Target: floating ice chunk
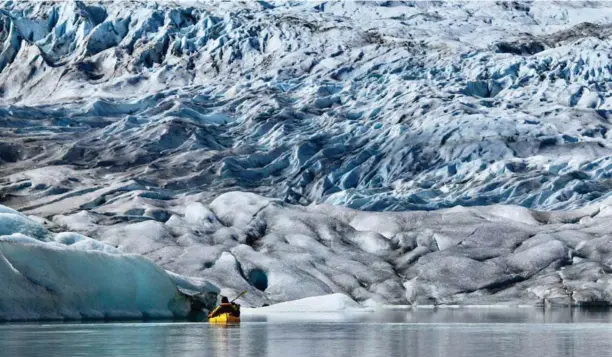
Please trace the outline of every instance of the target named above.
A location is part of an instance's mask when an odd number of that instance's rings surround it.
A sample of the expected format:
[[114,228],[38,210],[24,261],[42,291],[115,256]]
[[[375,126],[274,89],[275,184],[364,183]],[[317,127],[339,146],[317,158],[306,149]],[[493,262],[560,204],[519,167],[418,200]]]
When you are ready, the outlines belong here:
[[280,303],[265,307],[257,308],[244,308],[243,311],[247,314],[257,314],[291,312],[307,312],[311,313],[322,312],[364,311],[368,310],[349,297],[343,294],[337,293],[335,294],[309,297],[297,300]]
[[144,257],[132,255],[112,255],[91,251],[79,251],[33,240],[26,240],[22,236],[0,239],[0,291],[0,320],[107,318],[132,318],[186,316],[190,309],[189,300],[177,291],[176,285],[167,273]]
[[[191,299],[177,290],[177,286],[189,288],[195,294],[206,293],[208,300],[214,300],[219,289],[202,279],[191,279],[167,272],[143,256],[127,255],[119,250],[104,243],[76,233],[65,232],[54,235],[32,220],[20,214],[5,209],[0,215],[0,289],[0,320],[108,318],[186,317],[191,308]],[[138,226],[135,232],[141,232]]]

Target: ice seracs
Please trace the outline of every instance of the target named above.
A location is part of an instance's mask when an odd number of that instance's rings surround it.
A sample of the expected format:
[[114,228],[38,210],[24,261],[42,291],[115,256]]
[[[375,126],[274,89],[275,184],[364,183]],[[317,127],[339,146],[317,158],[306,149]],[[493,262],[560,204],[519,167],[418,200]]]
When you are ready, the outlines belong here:
[[[603,83],[610,81],[608,27],[612,12],[604,2],[379,2],[347,3],[279,2],[269,6],[262,3],[82,3],[78,2],[48,3],[6,2],[1,6],[0,96],[3,137],[0,153],[3,202],[41,216],[64,214],[67,200],[117,214],[118,201],[135,201],[144,196],[126,194],[107,202],[101,197],[114,193],[99,189],[100,183],[117,184],[133,178],[149,198],[160,200],[187,191],[203,193],[209,199],[229,190],[253,191],[291,203],[328,203],[373,211],[441,208],[505,203],[537,209],[574,209],[609,196],[610,189],[609,94]],[[138,211],[139,202],[134,202],[128,213],[166,219],[162,202],[143,212]],[[36,168],[58,167],[53,179],[42,177]],[[30,139],[33,135],[48,137],[46,151]]]

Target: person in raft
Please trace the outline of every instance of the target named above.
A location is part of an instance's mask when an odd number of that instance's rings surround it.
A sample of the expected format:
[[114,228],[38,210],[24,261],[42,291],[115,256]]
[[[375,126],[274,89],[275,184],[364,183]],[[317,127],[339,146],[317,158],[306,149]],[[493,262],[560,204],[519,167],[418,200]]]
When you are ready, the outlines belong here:
[[233,302],[229,302],[228,298],[222,295],[221,300],[221,304],[217,307],[211,312],[209,313],[208,318],[212,318],[220,315],[226,313],[228,313],[233,316],[240,317],[240,305]]

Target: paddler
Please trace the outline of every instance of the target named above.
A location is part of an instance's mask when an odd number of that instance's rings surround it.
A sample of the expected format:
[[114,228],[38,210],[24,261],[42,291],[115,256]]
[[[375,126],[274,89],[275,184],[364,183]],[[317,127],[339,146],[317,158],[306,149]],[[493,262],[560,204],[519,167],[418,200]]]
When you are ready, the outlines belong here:
[[230,302],[226,296],[221,296],[221,304],[208,314],[208,318],[212,318],[220,315],[226,313],[228,313],[233,316],[240,317],[240,305],[233,302],[234,301]]

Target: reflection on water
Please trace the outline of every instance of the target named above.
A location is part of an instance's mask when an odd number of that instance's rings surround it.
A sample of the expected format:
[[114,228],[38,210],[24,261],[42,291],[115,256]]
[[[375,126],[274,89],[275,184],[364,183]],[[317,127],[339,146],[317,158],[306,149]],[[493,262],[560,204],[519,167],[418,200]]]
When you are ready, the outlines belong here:
[[484,357],[511,356],[537,357],[558,356],[608,356],[612,350],[612,316],[611,312],[573,309],[493,309],[476,308],[472,309],[405,310],[389,311],[378,314],[319,314],[315,315],[293,314],[276,314],[265,316],[245,316],[241,325],[216,325],[185,323],[34,324],[0,324],[0,356],[7,356],[247,356],[315,356],[319,357],[364,356],[454,356]]

